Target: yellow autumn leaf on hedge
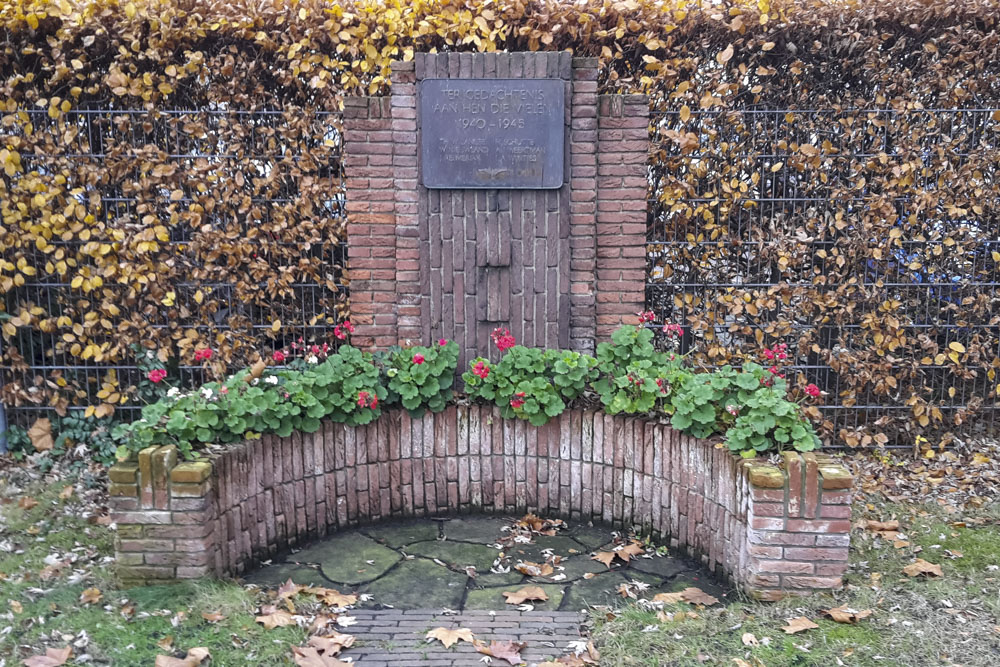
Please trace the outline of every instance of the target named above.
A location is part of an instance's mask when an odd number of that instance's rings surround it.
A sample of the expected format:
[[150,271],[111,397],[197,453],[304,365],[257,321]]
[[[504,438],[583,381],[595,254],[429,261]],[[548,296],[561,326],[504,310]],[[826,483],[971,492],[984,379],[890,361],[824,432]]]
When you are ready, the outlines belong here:
[[171,306],[175,305],[176,293],[173,291],[169,291],[161,301],[162,305]]
[[956,341],[949,344],[949,349],[950,349],[958,353],[966,353],[966,348],[962,344]]

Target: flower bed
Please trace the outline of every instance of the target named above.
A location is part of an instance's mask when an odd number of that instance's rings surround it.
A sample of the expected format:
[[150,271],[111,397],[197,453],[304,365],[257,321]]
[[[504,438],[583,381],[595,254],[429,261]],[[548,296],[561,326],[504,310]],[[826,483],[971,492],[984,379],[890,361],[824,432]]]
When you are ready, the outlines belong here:
[[[845,469],[811,450],[819,443],[797,404],[786,398],[787,386],[778,366],[694,372],[675,351],[656,349],[649,329],[624,326],[595,355],[524,348],[503,331],[494,332],[501,360],[474,359],[463,377],[470,404],[451,404],[458,348],[451,342],[372,355],[347,345],[327,356],[326,350],[276,351],[272,367],[264,362],[187,394],[171,388],[165,398],[146,407],[142,420],[118,430],[124,460],[111,469],[113,513],[119,528],[118,569],[126,583],[145,583],[215,574],[235,575],[278,553],[347,526],[390,518],[460,512],[519,513],[530,511],[633,528],[665,540],[756,595],[766,598],[838,587],[848,559],[851,478]],[[781,467],[755,457],[755,453],[784,448]],[[599,397],[603,410],[571,407],[587,395]],[[766,350],[779,364],[783,350]]]
[[[470,400],[495,404],[503,417],[523,419],[538,427],[561,415],[573,402],[587,396],[598,399],[608,414],[644,414],[655,418],[668,417],[674,429],[699,439],[722,434],[729,449],[747,458],[785,449],[808,453],[821,444],[800,405],[789,398],[790,387],[780,367],[787,355],[782,345],[761,351],[770,368],[748,362],[741,370],[727,366],[710,371],[691,368],[673,348],[678,329],[668,323],[661,346],[654,345],[654,333],[646,327],[622,326],[590,356],[576,351],[544,350],[519,346],[507,330],[496,329],[492,339],[502,357],[496,364],[480,356],[462,376],[465,394]],[[119,459],[154,445],[175,444],[182,458],[191,459],[207,444],[231,443],[271,433],[287,437],[292,431],[315,432],[323,419],[358,427],[379,417],[382,408],[398,406],[418,417],[426,411],[441,412],[452,398],[458,353],[457,344],[443,339],[433,346],[391,350],[373,355],[346,344],[330,355],[325,346],[275,351],[271,366],[262,361],[219,382],[211,382],[189,393],[171,387],[164,398],[144,407],[141,420],[116,428],[115,437],[120,442]],[[796,390],[806,401],[821,397],[814,384]],[[152,368],[147,378],[158,385],[166,381],[163,369]],[[335,333],[346,340],[353,329],[347,322]],[[640,325],[652,320],[652,313],[639,313]],[[207,359],[213,352],[205,348],[195,353]]]

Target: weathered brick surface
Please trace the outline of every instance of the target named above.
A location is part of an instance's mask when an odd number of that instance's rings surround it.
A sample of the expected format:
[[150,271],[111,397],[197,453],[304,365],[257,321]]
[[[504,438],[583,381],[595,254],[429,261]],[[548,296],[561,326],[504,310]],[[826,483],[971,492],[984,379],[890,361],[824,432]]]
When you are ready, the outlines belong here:
[[[824,490],[818,471],[826,468],[839,480],[845,469],[819,454],[814,466],[798,454],[786,455],[783,469],[758,461],[741,461],[710,441],[700,441],[673,431],[667,424],[585,410],[569,410],[542,428],[501,418],[496,407],[459,405],[415,420],[403,411],[389,411],[373,424],[355,428],[327,422],[314,434],[296,433],[286,438],[270,436],[236,445],[213,458],[204,482],[169,481],[167,508],[131,506],[141,498],[112,497],[113,519],[119,524],[119,565],[124,579],[142,579],[141,571],[174,579],[205,568],[220,574],[238,574],[281,551],[348,527],[384,519],[452,513],[521,513],[526,512],[642,529],[662,537],[711,569],[770,600],[785,591],[804,592],[810,580],[822,588],[845,572],[849,545],[849,489]],[[191,479],[191,464],[181,463],[162,479]],[[153,449],[148,460],[169,459],[170,452]],[[800,518],[808,506],[818,507],[817,518]],[[776,479],[785,479],[784,488],[774,488]]]
[[[596,59],[553,53],[416,54],[414,62],[394,63],[392,95],[387,98],[356,98],[345,100],[344,139],[352,316],[358,328],[354,343],[363,346],[424,343],[444,337],[459,342],[461,368],[474,356],[496,354],[489,342],[489,331],[498,326],[509,328],[520,344],[592,351],[602,322],[604,334],[631,317],[642,304],[647,106],[641,95],[618,98],[622,104],[598,104]],[[420,122],[417,102],[419,81],[425,78],[551,78],[564,81],[566,96],[564,186],[555,190],[428,190],[420,184],[418,161]]]
[[544,611],[519,612],[515,611],[466,611],[459,614],[443,614],[438,610],[398,610],[351,612],[357,622],[349,630],[357,639],[355,645],[342,654],[367,667],[396,667],[401,666],[428,667],[483,666],[482,655],[468,642],[460,642],[448,649],[438,642],[426,642],[426,631],[439,627],[470,629],[478,641],[509,640],[528,644],[520,656],[528,664],[537,664],[572,652],[567,648],[569,643],[586,638],[587,614],[577,611],[554,612]]

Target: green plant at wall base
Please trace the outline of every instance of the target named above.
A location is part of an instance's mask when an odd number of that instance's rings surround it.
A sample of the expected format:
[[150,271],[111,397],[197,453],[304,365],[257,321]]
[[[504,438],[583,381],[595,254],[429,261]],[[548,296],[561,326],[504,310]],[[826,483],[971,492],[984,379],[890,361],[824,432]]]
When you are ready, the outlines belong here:
[[421,417],[425,411],[438,412],[444,409],[451,397],[458,360],[458,344],[441,339],[436,347],[417,347],[391,350],[381,362],[385,369],[388,391],[387,404],[401,404],[413,417]]
[[198,444],[235,442],[268,433],[286,436],[295,430],[315,432],[324,418],[354,426],[369,423],[380,414],[379,403],[389,395],[371,355],[346,344],[325,360],[301,370],[288,369],[267,371],[263,364],[240,371],[222,382],[212,382],[188,393],[172,389],[165,398],[143,408],[141,418],[133,423],[116,427],[114,437],[119,442],[118,457],[123,458],[150,445],[175,444],[182,456],[189,459]]
[[548,420],[561,414],[566,408],[566,402],[579,397],[596,377],[596,358],[573,351],[544,350],[515,345],[505,349],[500,362],[492,366],[488,360],[480,357],[470,362],[470,370],[463,374],[466,393],[472,398],[493,402],[500,407],[502,416],[523,418],[536,426],[545,424]]
[[658,351],[653,344],[654,335],[651,330],[634,326],[622,326],[613,333],[611,342],[602,342],[597,345],[596,356],[600,378],[593,386],[609,414],[627,413],[631,414],[651,412],[662,401],[668,398],[671,388],[685,372],[682,367],[682,356]]

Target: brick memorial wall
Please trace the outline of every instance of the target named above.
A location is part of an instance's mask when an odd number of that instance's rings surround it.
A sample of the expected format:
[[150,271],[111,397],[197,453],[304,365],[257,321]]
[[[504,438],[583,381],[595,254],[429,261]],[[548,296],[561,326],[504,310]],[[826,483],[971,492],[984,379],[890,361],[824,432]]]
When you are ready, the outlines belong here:
[[[364,428],[325,423],[317,433],[268,436],[229,447],[203,461],[179,463],[173,446],[152,447],[110,470],[113,519],[118,526],[117,567],[125,583],[150,583],[208,575],[236,575],[284,551],[344,528],[385,519],[460,513],[541,514],[642,530],[699,559],[708,567],[763,598],[839,587],[847,565],[852,477],[825,455],[787,453],[781,466],[739,459],[714,443],[681,435],[662,422],[573,409],[541,428],[501,417],[493,407],[453,406],[417,420],[391,410]],[[394,63],[392,93],[386,98],[345,98],[344,135],[352,319],[357,326],[355,345],[382,348],[454,338],[460,345],[460,371],[476,356],[496,355],[488,336],[495,327],[509,328],[520,344],[588,351],[644,307],[648,102],[642,95],[597,95],[598,60],[559,53],[417,54],[413,62]]]
[[838,587],[847,565],[851,475],[824,455],[787,453],[782,467],[738,459],[714,443],[682,435],[663,423],[593,411],[570,410],[540,429],[518,420],[503,420],[494,407],[454,406],[416,420],[403,411],[390,411],[368,426],[352,427],[326,422],[317,433],[265,437],[233,446],[203,462],[179,463],[173,445],[144,450],[136,461],[111,468],[113,520],[119,528],[118,570],[125,583],[147,583],[206,575],[237,575],[276,555],[347,527],[390,519],[474,513],[521,515],[527,512],[623,528],[638,527],[761,597]]
[[[648,101],[644,95],[597,95],[598,59],[573,57],[568,52],[417,54],[412,62],[393,64],[391,97],[345,99],[345,170],[347,175],[352,321],[359,327],[355,340],[362,345],[418,344],[444,337],[459,342],[461,367],[475,356],[496,354],[488,345],[489,333],[498,326],[508,328],[523,345],[593,351],[595,344],[644,307]],[[538,81],[556,81],[562,85],[562,177],[557,187],[474,188],[425,187],[421,164],[422,142],[474,142],[494,139],[468,128],[455,130],[455,122],[511,123],[519,120],[517,113],[491,112],[489,91],[505,91],[507,95],[529,95]],[[453,81],[456,104],[466,104],[467,115],[419,106],[421,84]],[[521,149],[556,150],[534,137],[524,140]],[[489,154],[480,162],[467,161],[470,174],[488,164]],[[516,130],[500,128],[505,138]],[[489,81],[504,81],[487,89]]]

